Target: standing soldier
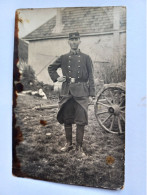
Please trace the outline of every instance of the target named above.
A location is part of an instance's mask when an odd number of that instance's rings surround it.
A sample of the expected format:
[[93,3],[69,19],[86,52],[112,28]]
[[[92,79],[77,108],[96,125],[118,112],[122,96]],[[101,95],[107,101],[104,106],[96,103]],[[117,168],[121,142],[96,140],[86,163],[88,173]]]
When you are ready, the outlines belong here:
[[[85,154],[82,149],[82,145],[84,133],[84,128],[88,123],[88,103],[92,101],[95,96],[95,90],[93,72],[93,65],[90,57],[79,50],[78,47],[81,42],[79,32],[70,33],[68,42],[71,48],[70,52],[66,54],[61,56],[53,63],[48,67],[49,74],[53,82],[62,82],[62,88],[60,93],[59,102],[60,109],[57,115],[57,119],[61,125],[63,123],[65,128],[66,142],[65,146],[60,150],[65,152],[69,151],[73,148],[72,143],[72,124],[76,124],[76,149],[83,157]],[[63,76],[59,76],[57,72],[57,68],[61,68]]]

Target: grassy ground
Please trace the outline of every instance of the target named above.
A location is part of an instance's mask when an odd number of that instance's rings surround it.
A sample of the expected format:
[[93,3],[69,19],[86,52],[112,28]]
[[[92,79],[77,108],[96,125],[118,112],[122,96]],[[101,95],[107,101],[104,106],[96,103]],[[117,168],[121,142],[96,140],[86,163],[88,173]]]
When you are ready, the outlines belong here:
[[[65,143],[64,127],[57,122],[56,117],[58,109],[57,108],[40,110],[36,110],[35,107],[41,104],[46,105],[52,104],[56,100],[44,100],[28,95],[19,95],[17,101],[17,106],[15,109],[15,113],[17,121],[16,126],[19,126],[22,133],[23,139],[16,148],[17,156],[20,162],[20,170],[26,177],[63,183],[106,188],[112,189],[121,188],[124,182],[124,135],[117,135],[108,133],[99,126],[95,117],[93,106],[89,106],[89,125],[86,127],[83,147],[87,157],[82,158],[76,154],[74,150],[70,151],[70,153],[61,153],[60,149]],[[73,141],[75,146],[75,125],[73,131]],[[46,122],[40,122],[41,120]]]

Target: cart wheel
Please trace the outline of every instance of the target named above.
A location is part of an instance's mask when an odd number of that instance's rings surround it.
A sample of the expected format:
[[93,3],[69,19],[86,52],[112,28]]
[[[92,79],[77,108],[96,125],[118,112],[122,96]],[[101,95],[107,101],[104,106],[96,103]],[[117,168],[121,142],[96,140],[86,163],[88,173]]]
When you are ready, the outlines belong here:
[[99,124],[100,124],[100,126],[108,132],[116,134],[121,134],[125,132],[125,86],[124,86],[120,84],[105,84],[103,88],[101,89],[97,95],[97,97],[95,105],[95,114]]

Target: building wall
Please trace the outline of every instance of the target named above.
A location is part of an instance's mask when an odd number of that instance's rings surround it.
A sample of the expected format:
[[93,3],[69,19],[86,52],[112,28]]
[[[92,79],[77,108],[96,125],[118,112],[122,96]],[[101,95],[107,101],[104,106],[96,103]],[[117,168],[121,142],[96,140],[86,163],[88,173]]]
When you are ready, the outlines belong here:
[[[60,39],[50,39],[46,40],[32,41],[29,43],[28,64],[32,66],[32,67],[35,71],[37,78],[39,81],[43,81],[45,83],[52,83],[48,74],[47,70],[48,66],[56,57],[66,53],[69,52],[70,49],[68,44],[68,40],[64,38]],[[99,73],[100,66],[104,65],[109,66],[110,62],[112,65],[114,58],[114,50],[116,42],[114,37],[113,34],[108,35],[107,33],[107,35],[91,36],[85,37],[81,37],[81,43],[79,47],[80,48],[82,52],[87,54],[91,57],[94,64],[95,75],[97,78],[98,71]],[[124,55],[125,53],[125,33],[121,33],[119,37],[119,50],[117,47],[117,51],[120,57]],[[116,56],[116,51],[115,54]]]

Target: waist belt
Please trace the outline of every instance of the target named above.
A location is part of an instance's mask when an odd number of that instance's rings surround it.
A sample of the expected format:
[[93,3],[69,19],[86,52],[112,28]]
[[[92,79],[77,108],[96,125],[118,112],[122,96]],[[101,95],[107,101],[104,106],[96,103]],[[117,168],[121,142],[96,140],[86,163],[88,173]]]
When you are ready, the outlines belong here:
[[80,79],[72,78],[66,78],[66,82],[70,84],[73,83],[87,83],[87,81],[81,81]]

